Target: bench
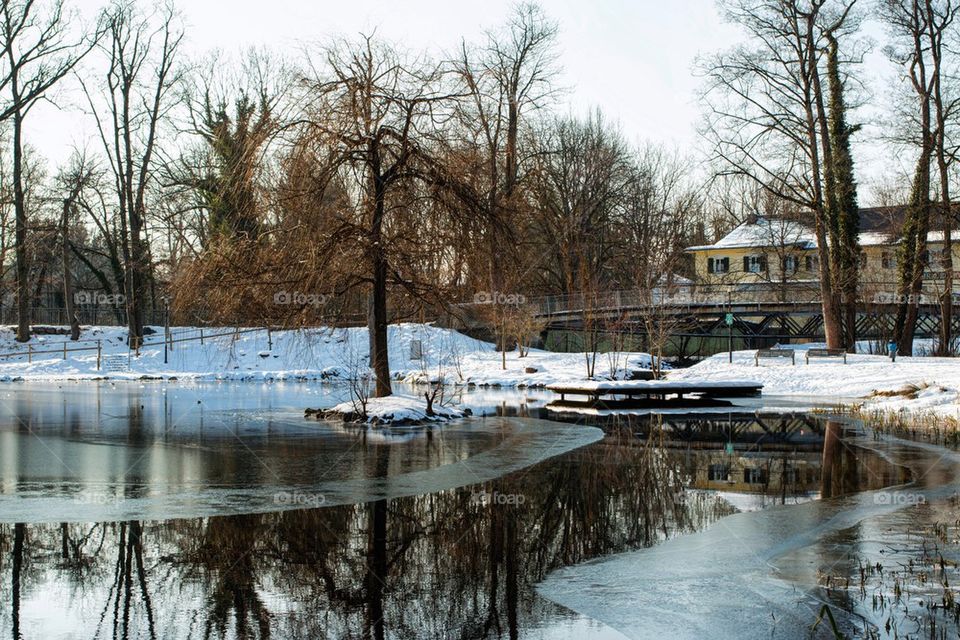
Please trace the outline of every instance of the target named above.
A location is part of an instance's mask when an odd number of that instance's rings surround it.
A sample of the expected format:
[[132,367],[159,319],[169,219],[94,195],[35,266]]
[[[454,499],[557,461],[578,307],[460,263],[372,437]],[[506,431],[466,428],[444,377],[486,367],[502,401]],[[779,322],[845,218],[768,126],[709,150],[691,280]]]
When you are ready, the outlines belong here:
[[759,360],[762,358],[788,358],[791,360],[791,364],[795,365],[795,353],[793,349],[781,349],[761,349],[756,352],[755,357],[755,366],[759,366]]
[[809,364],[810,358],[838,358],[842,357],[844,365],[847,363],[847,352],[843,349],[837,349],[816,348],[807,350],[805,357],[806,364]]

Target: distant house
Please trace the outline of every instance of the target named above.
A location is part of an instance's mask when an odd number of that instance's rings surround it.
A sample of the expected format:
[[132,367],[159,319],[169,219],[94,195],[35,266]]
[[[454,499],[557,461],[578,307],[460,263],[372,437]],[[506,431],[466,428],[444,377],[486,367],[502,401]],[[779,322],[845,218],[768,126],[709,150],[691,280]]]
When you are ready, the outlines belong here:
[[[695,279],[698,285],[735,285],[730,288],[740,297],[755,296],[759,299],[776,296],[782,298],[790,292],[816,292],[819,286],[819,269],[816,237],[812,226],[794,220],[759,216],[748,220],[714,243],[689,247],[685,250],[693,256]],[[861,249],[861,291],[878,295],[895,293],[898,278],[897,261],[898,231],[902,223],[904,209],[900,207],[861,209],[859,242]],[[943,249],[943,232],[938,230],[928,233],[927,264],[924,277],[924,293],[932,296],[942,290],[943,272],[939,258]],[[953,257],[956,272],[960,267],[960,232],[954,232]]]

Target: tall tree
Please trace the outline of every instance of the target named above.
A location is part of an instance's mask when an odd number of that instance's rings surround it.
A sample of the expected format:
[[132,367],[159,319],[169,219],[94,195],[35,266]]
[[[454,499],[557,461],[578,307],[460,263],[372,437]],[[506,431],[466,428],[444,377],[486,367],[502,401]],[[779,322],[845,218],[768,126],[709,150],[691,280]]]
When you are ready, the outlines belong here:
[[546,104],[555,91],[557,25],[534,3],[517,5],[511,18],[503,28],[488,32],[483,46],[475,50],[463,45],[455,67],[468,97],[460,102],[460,117],[469,141],[477,147],[479,161],[478,180],[482,209],[479,213],[483,219],[488,276],[487,286],[495,293],[503,288],[505,262],[502,257],[509,244],[517,201],[517,188],[520,177],[520,134],[524,119],[529,113]]
[[828,50],[828,33],[839,38],[858,29],[858,21],[850,14],[856,0],[770,0],[759,4],[742,0],[731,0],[723,4],[727,18],[745,29],[749,36],[747,42],[705,61],[702,67],[707,78],[705,97],[709,111],[704,133],[712,143],[714,156],[728,172],[748,177],[776,197],[810,213],[817,241],[820,293],[826,341],[830,349],[843,347],[840,279],[834,269],[830,243],[832,186],[826,182],[825,167],[834,167],[826,92],[822,81],[824,52]]
[[27,248],[28,216],[24,180],[24,149],[23,132],[24,122],[30,110],[62,80],[94,46],[99,37],[99,29],[89,34],[74,35],[74,16],[66,12],[62,0],[45,3],[32,0],[4,0],[0,6],[0,46],[2,50],[0,73],[0,90],[4,95],[0,108],[0,122],[10,121],[12,128],[12,174],[15,221],[16,284],[17,294],[17,340],[24,343],[30,339],[30,269]]
[[843,80],[840,70],[839,42],[832,30],[828,30],[826,36],[828,44],[827,59],[827,71],[829,90],[829,137],[831,148],[830,164],[825,169],[828,199],[828,217],[830,221],[833,269],[837,276],[841,298],[838,305],[843,309],[845,347],[851,353],[855,352],[858,290],[860,258],[859,235],[860,224],[857,190],[851,146],[851,137],[860,128],[847,122]]
[[[895,327],[901,355],[912,355],[919,303],[923,293],[924,272],[929,265],[928,236],[935,206],[931,196],[932,186],[932,164],[935,158],[940,172],[940,205],[945,229],[952,227],[948,173],[947,128],[951,108],[945,102],[943,89],[944,63],[944,36],[952,26],[957,9],[951,0],[884,0],[881,5],[883,18],[888,28],[892,42],[886,49],[888,56],[902,67],[912,92],[912,106],[902,116],[914,129],[904,137],[919,149],[898,252],[898,296],[900,300]],[[945,252],[940,261],[948,270],[941,299],[942,311],[941,348],[949,348],[949,323],[952,318],[952,254]],[[952,240],[949,231],[945,230],[945,247],[952,251]]]
[[202,141],[202,146],[184,157],[176,180],[187,185],[193,192],[206,217],[207,226],[201,230],[204,244],[216,235],[254,239],[260,235],[265,215],[260,194],[261,158],[278,127],[277,108],[283,93],[284,78],[263,52],[249,51],[238,73],[233,72],[220,55],[214,55],[199,73],[195,73],[185,95],[192,130]]
[[358,42],[342,41],[328,48],[324,55],[322,68],[303,80],[310,96],[309,127],[328,150],[331,168],[344,178],[356,208],[356,216],[343,216],[330,232],[327,246],[320,250],[330,256],[348,239],[363,248],[363,267],[358,280],[369,289],[368,326],[370,336],[371,364],[375,378],[375,396],[384,397],[392,394],[388,354],[388,289],[391,282],[406,282],[399,270],[406,265],[391,264],[390,258],[396,236],[391,233],[397,228],[416,224],[415,220],[406,219],[412,210],[407,199],[420,172],[415,165],[428,155],[428,139],[435,128],[442,104],[450,100],[439,87],[439,69],[427,63],[405,59],[390,47],[367,35]]
[[85,81],[84,89],[96,121],[100,138],[112,174],[119,215],[128,331],[131,344],[139,344],[143,336],[143,316],[147,299],[147,283],[151,277],[152,259],[145,226],[148,212],[148,193],[155,179],[160,125],[175,102],[171,99],[180,79],[177,60],[183,33],[177,14],[170,4],[145,15],[129,0],[118,0],[105,12],[106,36],[101,48],[108,62],[102,96]]

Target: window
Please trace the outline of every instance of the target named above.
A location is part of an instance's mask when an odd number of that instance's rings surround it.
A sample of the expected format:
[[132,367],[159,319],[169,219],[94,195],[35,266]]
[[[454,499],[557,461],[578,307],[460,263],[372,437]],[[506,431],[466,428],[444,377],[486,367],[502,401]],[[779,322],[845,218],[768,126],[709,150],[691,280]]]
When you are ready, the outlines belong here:
[[881,256],[881,265],[883,269],[891,269],[895,268],[896,264],[896,259],[894,255],[890,252],[883,252]]
[[797,260],[796,256],[791,255],[783,257],[782,266],[782,270],[784,274],[792,274],[796,272],[798,267]]
[[867,267],[868,261],[868,257],[866,253],[861,251],[859,255],[859,268],[863,269]]
[[729,472],[730,470],[729,465],[723,464],[711,464],[708,469],[708,481],[721,481],[726,482],[729,478]]
[[767,471],[763,468],[744,468],[744,482],[748,484],[766,484],[767,480]]
[[751,273],[761,273],[766,271],[766,260],[764,256],[744,256],[744,271]]
[[729,258],[708,258],[707,265],[707,269],[708,273],[716,273],[721,274],[729,272]]
[[818,256],[809,255],[805,256],[805,267],[806,271],[810,272],[819,271],[819,261]]

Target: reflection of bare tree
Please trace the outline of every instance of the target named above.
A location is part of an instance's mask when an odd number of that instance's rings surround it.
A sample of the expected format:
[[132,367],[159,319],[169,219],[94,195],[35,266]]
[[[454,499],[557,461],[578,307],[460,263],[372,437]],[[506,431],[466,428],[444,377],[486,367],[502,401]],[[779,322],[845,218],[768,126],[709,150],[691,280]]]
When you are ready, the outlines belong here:
[[[154,619],[163,624],[157,635],[188,635],[198,627],[206,637],[268,637],[461,638],[516,637],[554,610],[536,597],[532,586],[555,568],[604,554],[650,544],[677,531],[698,527],[730,511],[721,504],[678,500],[683,487],[682,455],[625,433],[612,435],[603,443],[484,484],[418,496],[351,505],[272,514],[149,523],[128,522],[111,525],[26,525],[22,529],[21,555],[27,546],[51,550],[19,565],[18,580],[51,581],[73,586],[77,616],[91,610],[90,630],[117,637],[154,636]],[[404,461],[391,458],[389,446],[369,445],[368,470],[381,477]],[[0,529],[0,547],[8,558],[14,531]],[[64,562],[65,547],[71,568],[43,575],[47,568]],[[12,585],[12,574],[6,573],[4,585]]]
[[270,637],[270,614],[257,589],[259,567],[255,559],[266,529],[263,515],[243,515],[229,518],[223,517],[209,518],[201,537],[201,545],[192,553],[192,558],[202,569],[210,579],[210,588],[207,597],[209,616],[205,624],[205,637],[210,638],[215,631],[217,637],[224,637],[231,617],[234,625],[233,630],[238,638]]
[[23,552],[25,532],[25,525],[17,522],[14,526],[14,536],[12,564],[12,584],[11,591],[12,595],[11,599],[12,619],[12,636],[14,640],[18,640],[21,638],[20,629],[20,608],[21,576],[23,561]]

